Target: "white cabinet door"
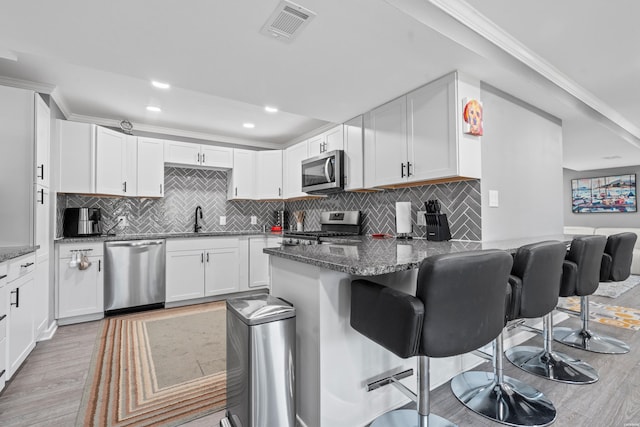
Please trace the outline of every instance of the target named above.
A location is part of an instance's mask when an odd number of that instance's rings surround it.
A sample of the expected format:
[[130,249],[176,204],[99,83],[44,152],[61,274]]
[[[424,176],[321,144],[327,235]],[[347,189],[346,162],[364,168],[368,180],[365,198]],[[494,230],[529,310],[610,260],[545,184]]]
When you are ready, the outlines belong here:
[[201,160],[200,145],[182,142],[166,140],[164,147],[165,150],[164,155],[164,162],[179,165],[185,165],[200,166]]
[[138,137],[137,146],[137,195],[141,197],[164,197],[164,141],[158,139]]
[[96,126],[90,124],[73,122],[64,120],[58,120],[57,123],[60,152],[59,170],[60,174],[59,192],[68,193],[79,193],[86,194],[95,193],[95,138]]
[[138,165],[137,156],[137,136],[125,135],[125,143],[121,159],[123,171],[123,175],[121,179],[125,183],[125,196],[137,196],[137,163]]
[[249,282],[248,286],[251,288],[262,287],[269,287],[271,282],[270,270],[269,255],[263,253],[263,249],[269,247],[278,247],[278,238],[262,237],[251,237],[249,240]]
[[31,272],[8,284],[10,304],[9,314],[8,347],[8,374],[7,379],[11,378],[34,347],[35,345],[33,321],[34,303],[35,272]]
[[324,152],[324,146],[325,140],[323,134],[321,134],[311,138],[307,141],[308,149],[308,157],[314,157],[319,155]]
[[187,250],[183,251],[175,251],[167,252],[166,257],[166,302],[178,301],[203,297],[204,295],[204,251],[200,250]]
[[60,258],[58,262],[58,287],[57,318],[60,319],[77,316],[101,313],[104,312],[104,294],[103,261],[102,256],[87,256],[91,264],[86,270],[80,270],[76,267],[70,267],[69,263],[71,259],[66,257]]
[[363,116],[358,116],[344,124],[344,148],[345,170],[345,190],[352,190],[363,189],[364,185],[363,132]]
[[36,220],[35,227],[36,245],[40,246],[39,250],[47,254],[49,250],[49,244],[51,239],[50,234],[50,222],[49,218],[50,200],[50,192],[48,188],[37,185],[36,188]]
[[39,94],[35,94],[36,128],[36,184],[49,188],[50,184],[50,131],[51,127],[50,110]]
[[327,131],[323,134],[324,140],[324,152],[332,151],[337,150],[343,150],[344,142],[344,132],[343,125],[339,125],[334,128]]
[[126,174],[126,164],[123,164],[124,153],[126,153],[126,135],[115,131],[98,126],[96,132],[96,191],[98,194],[127,195],[127,182],[122,179]]
[[252,199],[254,196],[255,160],[255,151],[238,149],[234,149],[233,168],[231,172],[231,178],[229,188],[229,199]]
[[49,317],[50,273],[50,259],[48,253],[41,253],[41,249],[36,252],[37,267],[36,265],[36,276],[34,296],[34,336],[37,341],[41,334],[47,329]]
[[408,121],[408,153],[409,181],[420,181],[454,176],[458,174],[455,105],[455,80],[452,76],[437,80],[412,92],[407,95]]
[[302,161],[308,158],[307,141],[303,141],[286,149],[284,153],[284,172],[283,176],[284,192],[284,198],[292,198],[306,196],[308,195],[302,191],[302,170],[301,165]]
[[211,249],[206,252],[205,277],[205,295],[210,296],[233,292],[239,290],[239,251],[237,246],[232,248],[219,248]]
[[233,148],[204,145],[200,145],[201,155],[201,166],[224,169],[229,169],[233,167]]
[[282,198],[282,172],[283,174],[282,154],[282,150],[271,150],[267,151],[260,151],[256,152],[255,185],[255,199],[278,199]]
[[407,178],[406,164],[407,160],[407,126],[406,97],[403,96],[371,111],[369,117],[368,129],[366,135],[372,139],[366,142],[365,154],[369,150],[367,165],[371,170],[372,183],[367,183],[367,186],[374,186],[395,184],[405,182]]

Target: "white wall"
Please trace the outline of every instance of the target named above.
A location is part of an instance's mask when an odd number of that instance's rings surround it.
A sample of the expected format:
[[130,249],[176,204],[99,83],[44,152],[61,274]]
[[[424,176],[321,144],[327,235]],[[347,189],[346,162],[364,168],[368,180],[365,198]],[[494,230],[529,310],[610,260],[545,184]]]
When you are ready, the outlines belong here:
[[625,167],[582,171],[576,171],[569,169],[564,169],[563,178],[563,199],[564,225],[571,226],[606,227],[630,227],[634,228],[640,226],[640,213],[636,212],[632,213],[572,213],[571,179],[628,174],[636,174],[636,182],[640,176],[640,166]]
[[[487,241],[562,234],[563,219],[562,129],[560,120],[490,86],[483,84],[481,88],[484,114],[484,134],[482,138],[482,177],[481,181],[482,203],[482,240]],[[499,207],[489,207],[489,190],[498,190]]]

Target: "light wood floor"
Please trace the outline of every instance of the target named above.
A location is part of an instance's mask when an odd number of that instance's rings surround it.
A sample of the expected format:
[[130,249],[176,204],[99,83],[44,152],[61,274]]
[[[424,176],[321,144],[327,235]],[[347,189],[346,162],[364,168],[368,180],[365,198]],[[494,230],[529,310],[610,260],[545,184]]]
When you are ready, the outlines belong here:
[[[18,372],[0,395],[0,426],[74,426],[100,321],[60,327],[52,340],[39,343]],[[593,329],[624,340],[631,346],[631,352],[625,355],[605,355],[587,352],[554,343],[554,349],[589,362],[599,372],[600,380],[592,385],[568,385],[542,379],[519,370],[505,360],[504,366],[506,375],[522,380],[544,392],[556,405],[558,416],[554,426],[640,427],[640,333],[633,331],[593,323]],[[450,391],[450,385],[446,384],[431,392],[432,412],[444,417],[461,426],[497,426],[501,425],[473,413],[460,404]],[[640,285],[618,298],[592,297],[593,301],[622,306],[640,308]],[[188,427],[217,426],[224,413],[220,412],[188,424]],[[578,319],[571,318],[562,325],[578,326]],[[528,344],[541,346],[541,338],[535,337]],[[478,370],[491,370],[490,364],[483,364]]]

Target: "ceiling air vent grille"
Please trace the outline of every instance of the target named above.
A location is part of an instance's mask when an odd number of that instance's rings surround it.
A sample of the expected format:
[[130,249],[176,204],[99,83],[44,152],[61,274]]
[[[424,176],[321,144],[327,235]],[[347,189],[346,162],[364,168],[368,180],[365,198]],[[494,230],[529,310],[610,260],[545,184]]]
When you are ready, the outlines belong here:
[[275,11],[271,15],[263,27],[261,33],[277,38],[284,41],[292,41],[308,23],[315,17],[315,13],[301,6],[286,0],[282,0],[279,4]]

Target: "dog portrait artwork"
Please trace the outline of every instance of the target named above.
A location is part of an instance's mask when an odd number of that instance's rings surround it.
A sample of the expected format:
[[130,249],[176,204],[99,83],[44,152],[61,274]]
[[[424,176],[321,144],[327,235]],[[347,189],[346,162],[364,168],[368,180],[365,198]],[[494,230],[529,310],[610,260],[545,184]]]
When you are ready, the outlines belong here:
[[483,110],[482,103],[475,99],[468,100],[465,98],[463,102],[464,106],[463,110],[464,128],[464,133],[479,136],[483,136]]

